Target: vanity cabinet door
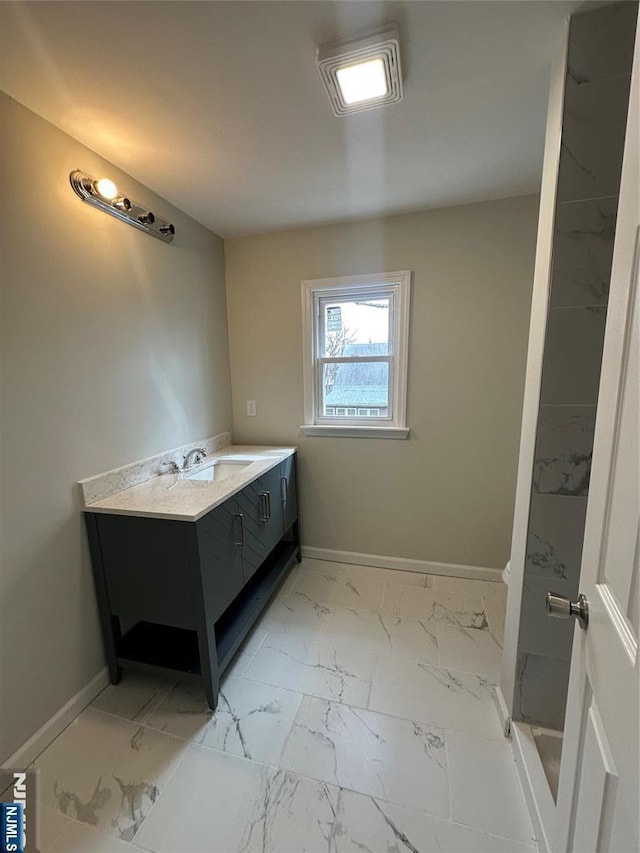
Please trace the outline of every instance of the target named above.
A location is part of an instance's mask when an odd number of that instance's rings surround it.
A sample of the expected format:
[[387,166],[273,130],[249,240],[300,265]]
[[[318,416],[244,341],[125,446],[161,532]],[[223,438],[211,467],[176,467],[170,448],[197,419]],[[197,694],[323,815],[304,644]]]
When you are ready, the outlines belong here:
[[208,618],[214,621],[222,614],[241,590],[244,583],[242,563],[242,534],[237,497],[232,497],[221,505],[208,513],[196,522],[197,543],[203,588]]
[[248,581],[282,537],[283,523],[281,493],[280,467],[277,466],[247,485],[238,495],[238,506],[243,518],[243,554],[244,582]]
[[109,514],[95,514],[96,539],[99,544],[99,559],[95,558],[103,575],[106,593],[105,604],[109,615],[117,616],[128,623],[140,620],[187,629],[195,627],[195,616],[199,594],[198,567],[190,559],[191,526],[187,523],[171,520]]
[[298,518],[297,495],[296,458],[293,454],[280,464],[281,488],[281,497],[283,513],[283,533],[286,533]]

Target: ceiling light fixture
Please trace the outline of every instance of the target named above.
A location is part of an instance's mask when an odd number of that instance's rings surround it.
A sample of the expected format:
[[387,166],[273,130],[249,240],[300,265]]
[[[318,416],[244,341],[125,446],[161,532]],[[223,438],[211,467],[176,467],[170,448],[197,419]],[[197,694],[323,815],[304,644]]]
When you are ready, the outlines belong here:
[[384,29],[354,41],[321,45],[316,52],[317,66],[327,90],[335,115],[340,116],[401,101],[403,97],[398,26],[390,23]]
[[94,179],[79,170],[75,170],[70,175],[70,182],[73,189],[82,200],[119,219],[165,242],[171,242],[175,233],[174,225],[158,217],[151,211],[120,194],[114,182],[107,178]]

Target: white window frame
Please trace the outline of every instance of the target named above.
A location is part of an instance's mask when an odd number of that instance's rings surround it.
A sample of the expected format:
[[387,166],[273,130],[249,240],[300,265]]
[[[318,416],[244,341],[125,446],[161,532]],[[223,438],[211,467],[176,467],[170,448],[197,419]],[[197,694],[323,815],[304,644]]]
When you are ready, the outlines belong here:
[[[410,431],[406,420],[408,369],[409,320],[411,271],[402,271],[302,281],[303,359],[304,422],[301,428],[302,434],[314,436],[357,437],[406,439]],[[320,354],[321,303],[327,299],[378,298],[391,296],[388,356],[364,357],[344,357],[344,362],[359,361],[365,358],[370,361],[385,361],[389,363],[389,417],[369,417],[364,424],[362,418],[324,416],[320,410],[322,358]]]

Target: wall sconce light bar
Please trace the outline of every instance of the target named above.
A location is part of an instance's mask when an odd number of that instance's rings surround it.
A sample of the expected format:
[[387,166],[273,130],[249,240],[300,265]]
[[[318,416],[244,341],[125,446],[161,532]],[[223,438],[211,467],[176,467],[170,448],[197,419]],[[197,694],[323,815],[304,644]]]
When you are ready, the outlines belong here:
[[95,180],[78,169],[70,173],[70,182],[73,189],[82,200],[119,219],[167,243],[171,242],[175,234],[175,229],[174,225],[159,217],[144,207],[139,205],[120,193],[114,183],[106,178]]

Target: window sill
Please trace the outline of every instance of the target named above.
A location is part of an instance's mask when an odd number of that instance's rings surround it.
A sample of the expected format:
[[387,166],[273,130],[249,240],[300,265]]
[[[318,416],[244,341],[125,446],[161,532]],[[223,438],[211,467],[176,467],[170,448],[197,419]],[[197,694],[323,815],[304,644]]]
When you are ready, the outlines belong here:
[[373,438],[394,439],[405,439],[409,437],[410,428],[379,426],[317,425],[302,425],[300,428],[303,434],[308,436],[323,437]]

